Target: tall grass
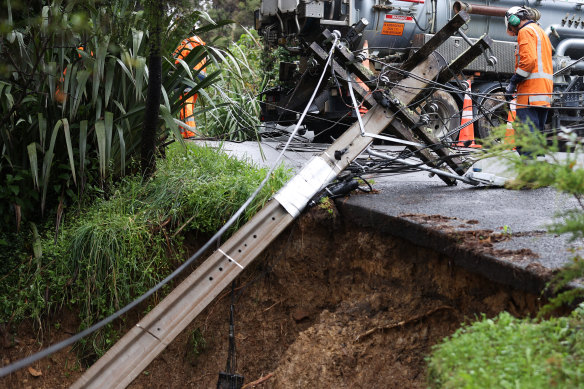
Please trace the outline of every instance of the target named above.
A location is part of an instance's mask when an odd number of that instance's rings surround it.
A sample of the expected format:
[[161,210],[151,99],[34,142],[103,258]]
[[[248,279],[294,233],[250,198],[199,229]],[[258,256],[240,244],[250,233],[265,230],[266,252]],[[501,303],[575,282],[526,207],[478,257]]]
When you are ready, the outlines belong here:
[[213,61],[209,69],[221,68],[222,72],[217,82],[213,87],[202,93],[202,103],[208,106],[202,129],[207,135],[229,140],[252,140],[259,139],[257,130],[260,116],[259,95],[270,76],[263,67],[262,61],[263,50],[256,30],[247,30],[237,42],[233,42],[226,50],[213,49]]
[[[125,305],[165,277],[185,256],[180,244],[186,233],[194,231],[210,233],[218,230],[259,185],[267,171],[215,149],[190,145],[185,149],[178,143],[168,149],[167,159],[159,162],[159,169],[153,178],[144,183],[138,178],[126,178],[114,191],[110,199],[99,201],[71,221],[66,222],[56,242],[52,233],[40,236],[38,247],[31,256],[21,255],[19,266],[0,275],[0,323],[10,323],[30,318],[38,321],[65,306],[79,310],[81,326],[86,327]],[[285,182],[291,174],[286,168],[277,168],[266,185],[239,222],[243,222],[256,212]],[[97,354],[102,354],[117,336],[110,329],[93,337],[86,345]]]

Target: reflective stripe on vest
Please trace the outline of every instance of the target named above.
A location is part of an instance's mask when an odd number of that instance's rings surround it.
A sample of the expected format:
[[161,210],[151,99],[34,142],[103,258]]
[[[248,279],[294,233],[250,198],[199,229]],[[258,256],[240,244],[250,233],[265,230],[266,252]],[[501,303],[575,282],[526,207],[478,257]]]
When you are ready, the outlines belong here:
[[[543,60],[542,37],[539,32],[540,28],[534,23],[529,23],[523,27],[528,28],[535,34],[536,42],[536,59],[537,67],[536,72],[531,73],[520,68],[521,58],[519,54],[519,46],[517,50],[517,56],[516,73],[521,76],[525,77],[525,80],[521,82],[518,88],[518,105],[550,105],[552,101],[551,94],[545,94],[549,87],[553,88],[553,75],[544,71],[544,67]],[[525,93],[529,91],[533,93]]]
[[551,104],[552,98],[551,100],[551,96],[547,95],[529,95],[529,102],[542,101],[546,102]]
[[528,24],[525,28],[530,28],[535,34],[537,38],[537,47],[536,51],[537,55],[537,64],[538,72],[533,73],[529,73],[521,69],[517,68],[517,73],[529,79],[539,78],[548,79],[553,81],[553,75],[544,72],[543,67],[542,44],[540,35],[535,27],[535,24]]

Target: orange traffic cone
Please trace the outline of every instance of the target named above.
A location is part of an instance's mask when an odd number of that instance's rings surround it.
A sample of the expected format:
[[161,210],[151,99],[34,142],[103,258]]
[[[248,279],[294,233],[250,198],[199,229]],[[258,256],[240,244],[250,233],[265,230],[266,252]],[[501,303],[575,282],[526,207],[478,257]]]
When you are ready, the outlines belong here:
[[509,102],[509,109],[504,142],[506,144],[515,144],[514,136],[514,132],[513,123],[516,118],[516,99]]
[[[459,137],[459,141],[457,146],[471,147],[480,148],[480,145],[475,144],[474,129],[474,124],[470,124],[460,130]],[[461,118],[461,126],[467,123],[473,119],[473,112],[472,101],[469,94],[471,90],[471,80],[467,80],[468,85],[467,92],[464,97],[462,113]],[[469,143],[467,142],[471,141],[470,145],[464,145]]]

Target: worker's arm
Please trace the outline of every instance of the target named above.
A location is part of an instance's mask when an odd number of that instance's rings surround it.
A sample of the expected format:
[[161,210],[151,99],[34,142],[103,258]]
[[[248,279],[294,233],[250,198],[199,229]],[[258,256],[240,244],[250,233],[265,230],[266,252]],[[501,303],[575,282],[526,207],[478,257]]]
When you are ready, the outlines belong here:
[[528,77],[537,66],[537,37],[533,31],[529,28],[523,28],[519,30],[518,37],[518,48],[519,62],[515,73],[511,78],[505,92],[505,99],[508,101],[512,100],[514,94],[517,88],[517,85]]
[[525,80],[525,77],[522,76],[517,73],[515,73],[511,78],[509,83],[505,91],[505,98],[508,102],[512,100],[518,85],[521,81]]
[[520,76],[527,78],[537,67],[537,37],[535,32],[530,28],[523,28],[519,30],[518,37],[518,45],[519,61],[516,73]]

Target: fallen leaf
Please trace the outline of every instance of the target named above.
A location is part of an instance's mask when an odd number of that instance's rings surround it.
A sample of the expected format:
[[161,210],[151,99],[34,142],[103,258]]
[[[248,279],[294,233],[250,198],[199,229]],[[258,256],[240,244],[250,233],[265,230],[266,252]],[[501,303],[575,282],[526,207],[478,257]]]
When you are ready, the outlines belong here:
[[42,376],[42,372],[31,367],[28,367],[28,371],[33,377],[37,377]]

